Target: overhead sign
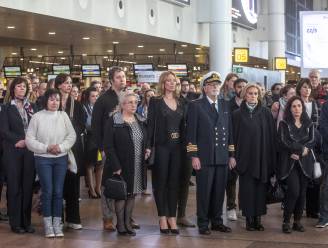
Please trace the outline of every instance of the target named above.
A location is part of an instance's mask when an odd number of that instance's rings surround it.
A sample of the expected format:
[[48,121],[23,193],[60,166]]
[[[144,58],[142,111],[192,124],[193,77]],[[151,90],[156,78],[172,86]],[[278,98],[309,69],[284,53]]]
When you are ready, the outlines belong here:
[[255,29],[257,28],[258,16],[258,0],[232,0],[232,22],[248,29]]
[[101,76],[100,65],[98,64],[90,64],[88,65],[84,65],[80,66],[82,67],[82,77],[99,77]]
[[159,82],[159,78],[163,71],[140,71],[137,75],[138,83],[157,83]]
[[154,69],[154,68],[153,64],[134,64],[133,67],[134,73],[136,76],[139,72],[146,71],[153,71]]
[[328,24],[328,12],[326,11],[321,12],[317,11],[307,11],[303,12],[300,12],[301,46],[302,61],[301,66],[301,77],[307,77],[310,70],[313,69],[321,69],[321,77],[328,77],[328,34],[327,30]]
[[247,48],[234,48],[234,62],[237,63],[248,63],[249,59],[249,49]]
[[6,78],[14,78],[22,75],[21,68],[20,66],[5,66],[4,69],[4,74]]
[[274,65],[275,70],[286,70],[287,68],[287,58],[285,57],[275,57],[274,60]]
[[56,75],[60,74],[61,73],[69,74],[71,73],[70,70],[70,66],[68,65],[53,65],[53,74]]
[[243,67],[233,67],[233,72],[236,73],[243,73]]
[[167,66],[168,70],[173,72],[178,77],[186,77],[188,76],[188,72],[187,65],[185,64],[167,64]]

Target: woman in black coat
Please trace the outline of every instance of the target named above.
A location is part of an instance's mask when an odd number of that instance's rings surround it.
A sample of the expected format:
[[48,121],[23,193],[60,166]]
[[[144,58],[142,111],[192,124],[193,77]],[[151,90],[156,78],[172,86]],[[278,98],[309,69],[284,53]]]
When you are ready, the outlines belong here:
[[244,100],[238,110],[234,111],[232,116],[233,126],[233,133],[236,152],[237,171],[240,177],[239,181],[240,205],[243,215],[246,216],[246,230],[251,231],[258,230],[263,232],[264,228],[261,222],[261,216],[266,214],[266,202],[267,184],[269,177],[273,171],[276,159],[275,146],[276,129],[274,123],[270,110],[262,106],[261,101],[261,90],[259,86],[255,84],[248,84],[243,90],[241,95]]
[[295,96],[288,101],[286,107],[284,120],[280,122],[278,133],[279,141],[279,161],[277,169],[277,177],[281,180],[285,180],[287,187],[287,192],[284,207],[284,218],[282,227],[283,233],[291,233],[290,220],[292,214],[294,214],[294,220],[293,229],[300,232],[304,232],[304,228],[300,222],[305,204],[306,190],[308,182],[312,177],[315,159],[314,161],[313,149],[315,145],[314,124],[307,115],[305,105],[300,97]]
[[140,193],[145,189],[146,168],[144,165],[145,156],[146,136],[145,119],[137,114],[136,113],[138,101],[137,95],[133,93],[122,93],[119,97],[119,102],[120,110],[112,114],[112,115],[108,120],[105,127],[104,142],[104,150],[107,158],[104,169],[103,180],[104,187],[106,180],[114,175],[120,175],[127,184],[127,190],[128,196],[127,200],[115,200],[115,210],[117,217],[117,230],[120,235],[136,235],[135,231],[132,228],[130,219],[132,215],[135,198],[135,194]]
[[59,74],[55,79],[55,88],[59,89],[61,94],[62,104],[62,110],[66,112],[70,119],[76,133],[76,141],[74,145],[71,149],[74,155],[76,161],[77,167],[77,171],[68,170],[66,175],[64,187],[64,197],[66,206],[65,211],[66,217],[67,227],[73,229],[82,229],[79,206],[80,188],[80,176],[84,174],[84,158],[82,138],[85,130],[85,125],[87,116],[81,104],[77,101],[70,97],[70,93],[72,86],[72,81],[71,77],[67,74]]
[[9,223],[13,232],[18,233],[32,233],[35,231],[31,224],[31,213],[33,189],[33,185],[35,177],[35,169],[33,153],[26,148],[25,141],[25,135],[30,120],[32,116],[36,111],[36,107],[27,100],[28,90],[28,82],[26,78],[18,77],[13,80],[10,86],[10,95],[11,101],[1,107],[0,121],[1,125],[0,132],[2,139],[2,143],[4,151],[4,164],[7,183],[8,207]]

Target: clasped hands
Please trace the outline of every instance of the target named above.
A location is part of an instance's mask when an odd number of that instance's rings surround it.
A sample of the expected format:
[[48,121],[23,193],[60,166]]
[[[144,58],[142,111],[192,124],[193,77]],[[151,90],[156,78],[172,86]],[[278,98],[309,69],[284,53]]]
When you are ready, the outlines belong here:
[[[309,148],[305,147],[302,154],[303,157],[307,155],[308,155],[309,151]],[[291,158],[295,160],[299,160],[300,158],[300,156],[296,154],[291,154]]]
[[58,144],[53,144],[55,145],[49,145],[47,149],[47,152],[54,155],[57,155],[61,153],[61,150]]

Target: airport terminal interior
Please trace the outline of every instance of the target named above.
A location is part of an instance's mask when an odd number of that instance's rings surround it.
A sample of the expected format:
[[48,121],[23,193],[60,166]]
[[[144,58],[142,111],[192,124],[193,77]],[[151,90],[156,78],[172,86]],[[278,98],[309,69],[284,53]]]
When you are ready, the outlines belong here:
[[[62,73],[69,74],[73,84],[83,93],[95,80],[103,84],[109,81],[111,67],[120,66],[126,76],[126,88],[140,93],[144,84],[149,85],[151,89],[155,89],[163,72],[171,71],[181,80],[187,78],[195,87],[195,92],[202,93],[205,75],[211,71],[218,72],[222,82],[229,73],[261,86],[264,91],[271,92],[274,84],[295,85],[314,69],[320,74],[321,81],[328,85],[328,0],[55,0],[0,0],[0,102],[5,103],[11,82],[18,77],[38,78],[40,82],[48,83]],[[136,195],[133,220],[140,225],[135,236],[125,236],[105,229],[100,197],[90,197],[90,191],[84,176],[80,176],[79,203],[82,228],[75,230],[64,225],[64,238],[45,238],[43,217],[40,212],[40,188],[34,189],[32,204],[32,222],[35,232],[19,234],[12,231],[8,221],[6,179],[0,172],[1,183],[0,202],[0,248],[78,248],[151,248],[200,247],[243,248],[328,248],[328,228],[315,228],[319,219],[307,215],[304,210],[302,221],[306,232],[282,233],[282,227],[284,203],[267,204],[267,214],[261,218],[265,231],[246,231],[246,220],[238,206],[239,181],[235,190],[237,206],[235,210],[236,218],[232,221],[228,213],[226,196],[223,205],[223,224],[231,228],[232,232],[211,231],[211,235],[203,235],[197,227],[179,227],[179,235],[161,233],[153,191],[152,170],[147,171],[147,189],[141,194]],[[193,223],[197,224],[196,176],[194,172],[190,179],[188,198],[185,217]]]

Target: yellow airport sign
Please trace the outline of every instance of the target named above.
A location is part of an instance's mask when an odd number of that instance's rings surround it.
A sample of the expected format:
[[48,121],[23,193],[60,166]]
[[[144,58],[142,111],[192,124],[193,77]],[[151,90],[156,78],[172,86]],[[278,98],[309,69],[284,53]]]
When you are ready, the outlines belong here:
[[249,49],[247,48],[234,48],[234,62],[237,63],[248,63],[249,61]]
[[285,57],[275,57],[274,61],[275,63],[274,62],[275,68],[275,70],[286,70],[287,68],[287,58]]

